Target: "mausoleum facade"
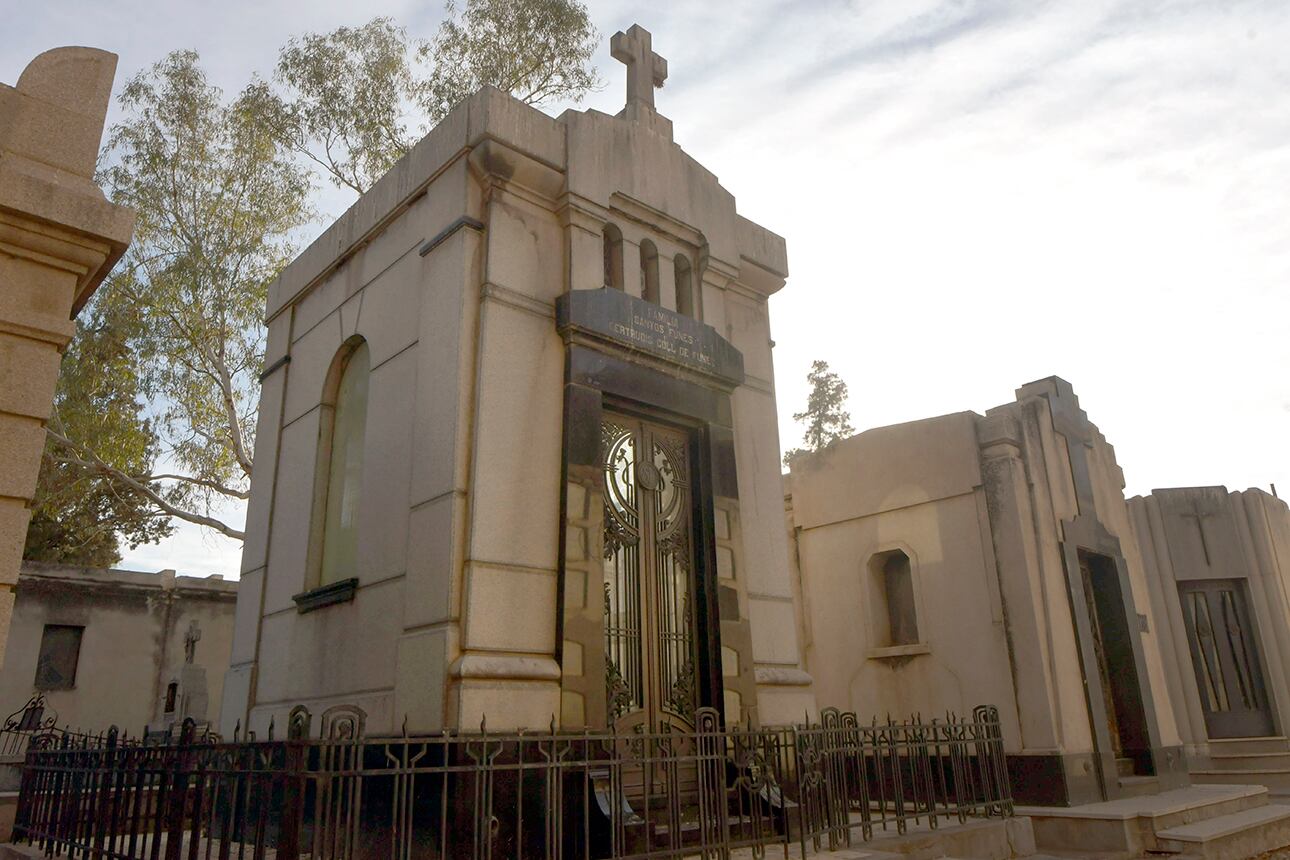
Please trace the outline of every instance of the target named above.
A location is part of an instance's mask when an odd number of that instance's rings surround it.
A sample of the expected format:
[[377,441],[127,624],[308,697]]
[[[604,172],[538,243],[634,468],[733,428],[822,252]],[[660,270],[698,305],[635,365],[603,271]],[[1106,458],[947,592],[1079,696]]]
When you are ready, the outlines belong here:
[[654,91],[667,74],[645,31],[635,27],[614,37],[614,55],[629,66],[628,103],[621,114],[569,110],[556,119],[488,87],[463,102],[281,274],[270,290],[266,360],[232,662],[225,685],[222,727],[280,725],[293,705],[354,704],[366,711],[369,731],[471,727],[685,726],[698,706],[719,707],[728,722],[784,723],[816,708],[796,639],[800,621],[787,559],[767,300],[788,276],[784,240],[738,214],[735,197],[673,141],[671,123],[654,109]]
[[1014,795],[1022,803],[1071,805],[1176,787],[1187,782],[1186,766],[1166,675],[1156,608],[1129,522],[1121,471],[1112,448],[1081,408],[1069,382],[1053,377],[1021,386],[1014,401],[980,414],[966,412],[870,430],[795,462],[787,500],[789,533],[804,606],[801,640],[820,700],[879,717],[920,713],[926,719],[988,703],[999,706]]
[[1258,488],[1232,493],[1222,486],[1160,489],[1128,501],[1133,528],[1141,549],[1155,615],[1159,620],[1166,678],[1193,781],[1211,783],[1260,783],[1279,793],[1290,790],[1290,750],[1285,716],[1290,712],[1290,557],[1290,511],[1285,502]]

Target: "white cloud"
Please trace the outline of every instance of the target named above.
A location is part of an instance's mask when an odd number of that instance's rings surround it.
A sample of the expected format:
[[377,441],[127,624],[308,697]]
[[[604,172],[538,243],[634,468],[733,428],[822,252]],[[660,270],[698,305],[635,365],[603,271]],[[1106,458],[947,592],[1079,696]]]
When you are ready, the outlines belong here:
[[[1290,215],[1284,203],[1290,177],[1290,19],[1280,2],[1017,2],[750,0],[677,4],[592,3],[605,45],[597,60],[608,85],[583,105],[615,113],[622,106],[623,69],[608,58],[608,35],[637,21],[649,29],[672,74],[657,103],[674,120],[677,139],[736,195],[742,212],[787,237],[793,276],[772,305],[783,442],[794,445],[798,435],[789,417],[805,398],[804,376],[812,359],[825,357],[851,385],[853,424],[861,428],[1005,402],[1020,383],[1056,373],[1072,381],[1090,415],[1115,445],[1132,493],[1156,487],[1216,483],[1290,487],[1290,466],[1280,451],[1290,433],[1290,283]],[[440,9],[399,0],[365,4],[360,15],[342,2],[179,4],[150,0],[108,5],[67,0],[15,18],[0,36],[0,80],[13,81],[30,56],[56,44],[91,43],[122,53],[119,81],[172,48],[196,46],[219,83],[231,91],[273,63],[277,48],[290,35],[391,14],[429,36]],[[164,557],[195,560],[163,565],[189,569],[218,554],[187,537]]]

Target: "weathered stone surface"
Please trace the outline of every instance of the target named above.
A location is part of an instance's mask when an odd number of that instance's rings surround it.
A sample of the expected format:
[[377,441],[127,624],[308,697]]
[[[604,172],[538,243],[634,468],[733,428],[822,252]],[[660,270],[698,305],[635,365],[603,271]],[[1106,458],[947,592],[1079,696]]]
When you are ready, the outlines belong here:
[[[133,212],[105,200],[93,177],[117,59],[112,53],[90,48],[70,47],[50,50],[33,59],[14,86],[0,84],[0,587],[7,592],[16,580],[29,517],[25,508],[34,491],[61,353],[75,330],[71,317],[81,308],[126,249],[133,229]],[[11,595],[0,603],[0,628],[6,626]]]
[[[176,575],[174,571],[151,573],[24,562],[14,594],[0,593],[0,601],[12,601],[13,616],[0,684],[0,708],[7,714],[19,710],[32,694],[45,629],[49,624],[83,627],[72,687],[43,691],[49,710],[57,713],[60,724],[98,731],[113,725],[138,737],[147,725],[155,729],[190,716],[199,721],[215,720],[232,643],[238,582]],[[165,711],[167,686],[175,684],[174,711]]]

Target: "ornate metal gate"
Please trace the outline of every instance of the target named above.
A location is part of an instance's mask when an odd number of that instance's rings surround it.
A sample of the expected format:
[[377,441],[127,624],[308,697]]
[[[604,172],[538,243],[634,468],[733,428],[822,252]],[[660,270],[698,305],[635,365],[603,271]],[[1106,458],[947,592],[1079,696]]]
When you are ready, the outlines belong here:
[[690,458],[687,433],[657,423],[620,414],[606,413],[601,426],[604,485],[604,639],[608,716],[615,730],[665,731],[670,728],[693,730],[697,700],[696,625]]

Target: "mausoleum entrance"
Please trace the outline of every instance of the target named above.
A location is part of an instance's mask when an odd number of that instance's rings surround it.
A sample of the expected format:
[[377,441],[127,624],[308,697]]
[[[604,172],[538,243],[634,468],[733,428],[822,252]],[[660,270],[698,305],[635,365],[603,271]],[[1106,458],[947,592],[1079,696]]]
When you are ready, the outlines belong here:
[[1261,663],[1241,579],[1187,580],[1177,584],[1207,732],[1210,738],[1267,737],[1276,733],[1260,667]]
[[751,635],[733,583],[718,576],[718,541],[726,545],[739,524],[731,392],[743,381],[742,356],[711,327],[613,289],[570,291],[557,303],[557,324],[567,343],[564,431],[564,514],[560,598],[561,727],[651,734],[694,731],[696,709],[714,707],[733,723],[754,715],[743,710],[756,699],[750,672],[733,670],[752,666]]
[[606,412],[600,428],[604,455],[604,627],[605,677],[609,714],[616,730],[694,730],[697,684],[693,542],[692,467],[687,434],[678,428],[619,412]]
[[1096,669],[1104,705],[1111,748],[1119,776],[1150,775],[1153,771],[1150,742],[1138,679],[1139,675],[1131,643],[1131,631],[1120,586],[1120,579],[1114,560],[1101,554],[1080,551],[1079,564],[1096,660]]

